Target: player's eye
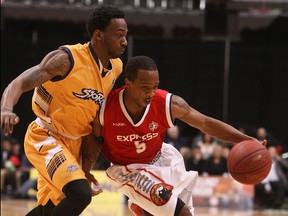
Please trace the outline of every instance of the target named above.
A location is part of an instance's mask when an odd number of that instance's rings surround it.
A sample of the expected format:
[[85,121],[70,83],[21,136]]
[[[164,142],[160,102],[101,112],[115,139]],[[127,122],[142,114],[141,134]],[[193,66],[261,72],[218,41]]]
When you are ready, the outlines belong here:
[[153,87],[153,90],[156,91],[158,89],[158,85],[157,85]]

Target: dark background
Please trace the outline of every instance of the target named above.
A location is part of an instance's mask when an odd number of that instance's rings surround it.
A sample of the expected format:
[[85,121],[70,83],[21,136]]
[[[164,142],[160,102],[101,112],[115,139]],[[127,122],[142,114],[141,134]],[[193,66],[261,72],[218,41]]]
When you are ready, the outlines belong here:
[[[227,122],[236,127],[246,127],[250,133],[254,135],[256,128],[262,126],[284,146],[288,147],[288,17],[278,17],[267,27],[255,30],[243,29],[239,40],[231,42]],[[220,40],[207,41],[199,39],[178,39],[174,38],[166,39],[154,37],[143,38],[135,36],[133,43],[133,55],[147,55],[155,59],[159,69],[160,77],[160,87],[181,96],[193,107],[205,114],[223,120],[223,106],[224,62],[225,40]],[[64,44],[85,43],[88,39],[83,22],[53,21],[17,19],[8,18],[2,23],[1,34],[1,95],[5,88],[12,80],[26,69],[39,63],[45,54]],[[32,91],[23,95],[14,109],[19,116],[21,122],[14,128],[14,136],[23,140],[27,126],[35,117],[31,109],[31,103]],[[194,137],[198,131],[183,124],[182,129],[182,136]],[[123,85],[123,76],[116,82],[116,87]],[[127,52],[123,55],[122,60],[126,65],[127,58]]]

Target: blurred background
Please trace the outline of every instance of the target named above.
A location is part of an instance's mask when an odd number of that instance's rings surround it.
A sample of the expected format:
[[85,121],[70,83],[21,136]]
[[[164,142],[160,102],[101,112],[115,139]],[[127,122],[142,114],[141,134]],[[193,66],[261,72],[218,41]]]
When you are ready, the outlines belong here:
[[[287,161],[288,137],[288,0],[1,0],[1,94],[9,83],[26,69],[39,63],[45,54],[64,44],[86,43],[89,39],[85,27],[85,22],[90,12],[95,7],[99,5],[110,5],[117,6],[124,11],[129,30],[128,35],[128,47],[122,58],[124,66],[129,58],[136,55],[146,55],[152,57],[157,63],[160,75],[160,87],[181,96],[194,108],[205,114],[224,121],[250,135],[263,139],[267,139],[269,146],[276,146],[277,154]],[[207,161],[212,154],[214,148],[203,148],[211,141],[198,131],[180,122],[176,122],[177,128],[172,138],[167,133],[167,141],[176,146],[188,161],[186,169],[194,169],[192,157],[198,147],[202,148],[202,157]],[[8,137],[13,146],[20,143],[19,151],[23,153],[22,144],[27,126],[35,117],[31,109],[32,91],[24,94],[20,99],[14,110],[19,115],[21,123],[16,126],[12,137]],[[214,140],[216,146],[222,146],[224,158],[232,145]],[[109,164],[102,158],[95,169],[105,169]],[[219,173],[212,171],[212,175],[227,175],[227,169]],[[209,167],[205,165],[205,170],[199,170],[205,175],[209,175]],[[116,87],[123,85],[123,76],[116,83]],[[1,135],[1,141],[8,140]],[[17,188],[20,184],[12,183]]]
[[[259,126],[265,127],[268,131],[278,142],[287,147],[288,143],[288,6],[288,0],[146,0],[4,0],[1,5],[1,93],[10,81],[26,69],[39,63],[46,53],[64,44],[83,43],[89,40],[85,27],[85,21],[92,8],[98,5],[107,4],[119,6],[125,13],[129,29],[128,39],[129,43],[126,53],[122,57],[124,64],[129,57],[136,55],[148,55],[155,59],[160,71],[161,87],[181,96],[189,102],[191,106],[206,114],[230,123],[237,127],[242,127],[254,134]],[[15,129],[15,133],[22,141],[27,125],[35,117],[30,108],[31,91],[22,97],[15,109],[20,116],[21,122]],[[186,126],[181,126],[182,136],[194,136],[197,132]],[[123,85],[123,78],[117,81],[118,86]]]

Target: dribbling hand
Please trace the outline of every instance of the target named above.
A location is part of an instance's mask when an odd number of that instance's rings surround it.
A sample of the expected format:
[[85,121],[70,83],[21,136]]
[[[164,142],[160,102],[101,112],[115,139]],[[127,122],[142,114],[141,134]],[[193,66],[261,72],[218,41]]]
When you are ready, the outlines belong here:
[[258,142],[264,146],[268,145],[267,144],[267,140],[266,139],[262,140],[259,140],[253,137],[251,137],[251,140]]

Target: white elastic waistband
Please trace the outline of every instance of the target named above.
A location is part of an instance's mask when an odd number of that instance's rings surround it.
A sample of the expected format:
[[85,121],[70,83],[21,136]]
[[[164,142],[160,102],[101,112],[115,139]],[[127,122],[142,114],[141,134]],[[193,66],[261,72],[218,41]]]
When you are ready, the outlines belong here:
[[35,121],[38,125],[54,133],[56,133],[60,135],[70,139],[75,140],[79,139],[81,137],[76,137],[66,134],[62,132],[58,132],[52,125],[48,123],[43,120],[41,120],[38,116]]

